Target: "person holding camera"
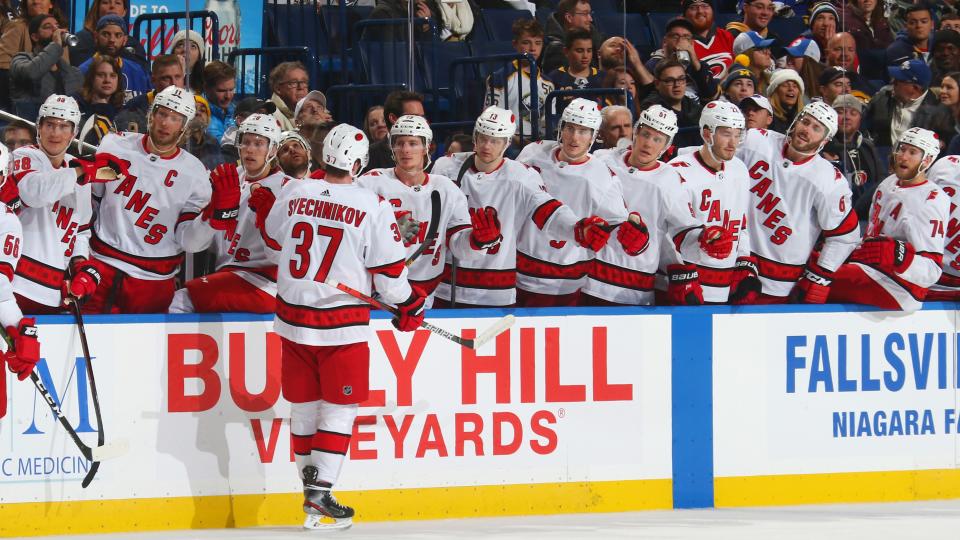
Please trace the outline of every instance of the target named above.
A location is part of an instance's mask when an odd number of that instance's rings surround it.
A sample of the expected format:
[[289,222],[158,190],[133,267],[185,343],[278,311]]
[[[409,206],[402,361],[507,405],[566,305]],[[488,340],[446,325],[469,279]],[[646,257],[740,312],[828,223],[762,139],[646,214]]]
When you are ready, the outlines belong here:
[[80,70],[72,66],[63,55],[65,36],[69,35],[67,30],[60,27],[56,18],[52,15],[39,15],[30,19],[28,29],[33,49],[28,52],[20,52],[13,57],[10,68],[10,97],[17,115],[27,119],[36,117],[41,103],[50,95],[59,94],[72,95],[82,88],[83,79]]
[[[666,60],[674,60],[680,63],[684,68],[687,76],[686,95],[692,99],[704,103],[715,100],[720,94],[720,83],[713,75],[708,64],[700,61],[695,49],[694,40],[694,26],[688,19],[678,17],[668,22],[664,34],[660,49],[654,52],[646,64],[646,68],[652,73],[660,62]],[[643,89],[637,92],[642,97],[646,93]],[[646,88],[647,92],[653,89],[652,85]]]

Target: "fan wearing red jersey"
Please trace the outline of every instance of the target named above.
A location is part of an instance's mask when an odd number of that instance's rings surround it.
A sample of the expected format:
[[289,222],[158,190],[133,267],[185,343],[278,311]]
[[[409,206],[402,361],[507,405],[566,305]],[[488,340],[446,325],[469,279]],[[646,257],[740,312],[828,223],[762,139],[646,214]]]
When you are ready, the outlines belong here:
[[928,179],[938,185],[949,198],[950,202],[949,208],[950,212],[949,220],[945,226],[945,242],[942,268],[943,272],[937,283],[929,287],[925,301],[955,301],[960,300],[960,156],[945,156],[934,163],[925,173]]
[[927,179],[925,174],[939,153],[941,145],[936,134],[931,131],[914,127],[904,132],[896,146],[893,157],[893,174],[882,182],[874,194],[864,241],[851,254],[850,261],[836,270],[828,301],[867,304],[886,309],[912,311],[919,309],[928,289],[940,279],[945,239],[945,228],[950,212],[950,200],[941,187]]
[[500,237],[498,242],[457,263],[456,267],[450,266],[436,292],[435,307],[446,307],[453,304],[473,307],[510,306],[516,302],[518,239],[525,227],[535,227],[544,242],[554,241],[575,243],[594,251],[601,248],[609,237],[605,221],[597,215],[580,219],[565,205],[547,193],[540,176],[535,170],[504,156],[516,128],[515,116],[509,111],[492,105],[484,110],[475,123],[474,134],[475,151],[455,154],[438,159],[432,172],[455,179],[467,198],[475,234],[482,234],[481,243]]
[[[826,300],[833,273],[846,259],[859,242],[860,234],[857,216],[853,209],[849,184],[839,171],[818,154],[837,131],[837,114],[833,108],[817,100],[804,107],[785,134],[751,128],[738,154],[748,167],[750,179],[750,226],[751,246],[762,288],[758,303],[785,303],[789,301],[809,303],[822,303]],[[822,240],[818,253],[814,253],[815,246]]]
[[290,179],[273,162],[278,150],[281,135],[279,123],[272,114],[253,114],[245,119],[237,131],[237,141],[240,155],[241,171],[232,163],[221,164],[210,175],[217,181],[236,182],[240,187],[240,203],[235,232],[209,230],[208,245],[213,243],[216,260],[216,272],[189,281],[175,293],[169,309],[170,313],[250,312],[255,313],[273,313],[275,308],[276,286],[276,264],[271,260],[272,255],[257,227],[258,214],[265,218],[282,186]]
[[200,161],[177,146],[196,110],[195,97],[188,91],[171,85],[157,94],[148,113],[148,134],[109,134],[102,140],[99,150],[119,158],[125,171],[116,181],[95,184],[92,194],[99,203],[90,244],[94,267],[109,286],[100,287],[83,307],[89,313],[154,313],[167,311],[175,290],[174,277],[187,253],[201,251],[209,244],[211,228],[233,235],[239,208],[239,186],[235,178],[224,175],[210,175]]
[[[332,492],[348,449],[359,403],[367,399],[369,391],[369,323],[371,307],[325,283],[334,280],[369,295],[375,288],[383,301],[397,305],[398,315],[392,322],[401,331],[413,331],[422,323],[425,297],[408,283],[403,241],[390,204],[354,182],[355,175],[367,165],[369,143],[362,131],[342,123],[327,133],[322,150],[326,177],[286,183],[264,222],[264,234],[278,253],[278,289],[275,328],[282,342],[282,392],[291,405],[291,426],[293,450],[304,488],[303,510],[307,515],[305,528],[349,527],[353,509],[338,502]],[[320,522],[322,516],[336,519],[332,526]]]

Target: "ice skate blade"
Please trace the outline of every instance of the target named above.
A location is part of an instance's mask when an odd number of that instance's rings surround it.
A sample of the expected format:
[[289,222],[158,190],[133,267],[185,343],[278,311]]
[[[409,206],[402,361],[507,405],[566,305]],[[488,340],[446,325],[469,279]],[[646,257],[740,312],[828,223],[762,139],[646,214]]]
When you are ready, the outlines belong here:
[[[320,515],[307,515],[303,527],[304,529],[311,530],[327,531],[342,530],[349,529],[352,525],[352,518],[346,518],[342,519],[330,518]],[[326,518],[328,520],[333,520],[333,523],[321,521]]]

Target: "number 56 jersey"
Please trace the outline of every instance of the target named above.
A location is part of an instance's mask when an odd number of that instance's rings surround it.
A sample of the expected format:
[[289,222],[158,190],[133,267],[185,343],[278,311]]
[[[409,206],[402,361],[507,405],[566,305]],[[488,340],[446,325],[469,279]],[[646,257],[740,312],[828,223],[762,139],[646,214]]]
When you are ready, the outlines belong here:
[[276,333],[299,344],[322,346],[363,342],[369,338],[370,306],[323,282],[334,279],[369,296],[375,288],[385,302],[395,304],[406,300],[411,293],[405,265],[405,251],[392,209],[373,192],[354,184],[334,184],[321,180],[302,180],[285,184],[266,221],[264,233],[268,245],[279,252],[277,280],[278,289],[275,324]]

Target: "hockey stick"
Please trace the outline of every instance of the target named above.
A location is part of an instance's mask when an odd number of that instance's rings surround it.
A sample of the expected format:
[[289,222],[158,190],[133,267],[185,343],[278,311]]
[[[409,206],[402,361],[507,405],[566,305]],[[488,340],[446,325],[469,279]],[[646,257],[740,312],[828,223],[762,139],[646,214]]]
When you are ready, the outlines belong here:
[[[450,293],[450,307],[454,310],[456,307],[456,280],[458,263],[456,257],[451,254]],[[462,180],[468,170],[474,166],[475,162],[475,152],[465,159],[458,173],[455,184],[462,190]]]
[[[0,109],[0,119],[10,122],[13,121],[19,121],[27,124],[36,129],[36,125],[35,122],[25,119]],[[70,144],[77,144],[79,152],[97,152],[98,147],[74,138]]]
[[441,211],[441,200],[439,191],[435,190],[431,194],[431,218],[426,236],[424,240],[416,250],[409,256],[405,262],[406,267],[410,267],[413,263],[423,252],[437,237]]
[[[420,327],[430,331],[462,346],[475,350],[512,326],[515,321],[514,315],[506,315],[481,333],[474,339],[465,339],[449,331],[423,321]],[[375,307],[393,314],[398,314],[396,309],[372,297],[335,280],[329,279],[323,282]]]

